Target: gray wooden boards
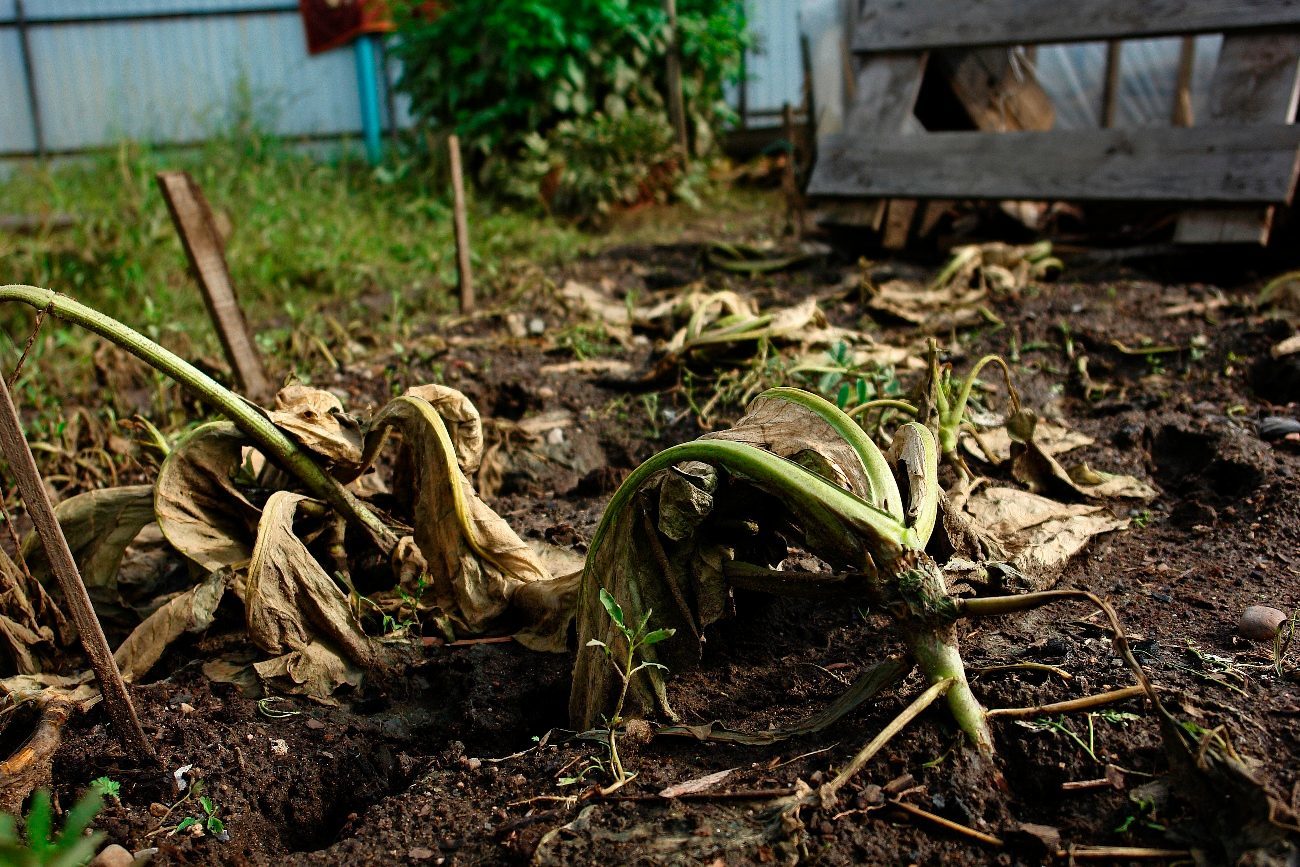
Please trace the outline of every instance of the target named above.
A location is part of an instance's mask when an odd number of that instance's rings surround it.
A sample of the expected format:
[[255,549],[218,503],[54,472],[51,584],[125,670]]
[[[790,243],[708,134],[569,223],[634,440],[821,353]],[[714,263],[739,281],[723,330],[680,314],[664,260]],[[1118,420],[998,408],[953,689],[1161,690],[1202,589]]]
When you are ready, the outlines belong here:
[[808,192],[817,196],[1108,200],[1289,203],[1295,183],[1300,126],[1272,124],[1247,126],[1124,130],[1082,130],[988,134],[980,132],[933,133],[916,136],[891,135],[864,139],[842,135],[829,137],[820,146],[820,160]]
[[[1294,118],[1300,85],[1300,33],[1273,33],[1269,34],[1231,34],[1225,37],[1209,92],[1209,103],[1203,123],[1219,126],[1247,123],[1288,123]],[[1273,217],[1273,207],[1197,209],[1181,216],[1175,232],[1175,241],[1181,243],[1268,243]]]
[[200,189],[187,172],[161,172],[155,178],[166,202],[226,355],[242,388],[252,401],[266,405],[275,394],[236,297],[224,254],[224,245],[209,206]]
[[852,43],[856,52],[909,51],[945,47],[1015,44],[1033,44],[1230,31],[1251,28],[1300,25],[1300,0],[1077,0],[1068,4],[1053,0],[981,0],[957,3],[941,0],[869,0],[862,8]]
[[845,128],[847,132],[861,136],[888,134],[911,129],[922,130],[912,113],[921,87],[929,55],[923,52],[909,54],[881,54],[862,59],[856,75],[854,101],[846,117]]

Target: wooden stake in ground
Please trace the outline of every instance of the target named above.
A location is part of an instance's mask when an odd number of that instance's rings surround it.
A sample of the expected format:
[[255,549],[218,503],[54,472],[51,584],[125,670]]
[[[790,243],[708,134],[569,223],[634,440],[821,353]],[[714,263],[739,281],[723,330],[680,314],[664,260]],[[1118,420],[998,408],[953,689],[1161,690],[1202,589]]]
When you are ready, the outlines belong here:
[[471,312],[475,306],[475,300],[471,266],[470,244],[468,234],[465,190],[459,140],[458,135],[452,134],[448,137],[448,146],[453,193],[454,231],[457,259],[458,286],[461,313]]
[[666,72],[668,93],[667,97],[670,120],[684,161],[689,161],[689,145],[682,87],[680,45],[678,36],[676,0],[664,0],[664,9],[668,20],[669,38]]
[[784,137],[789,145],[782,177],[782,187],[786,202],[787,230],[797,238],[802,238],[804,233],[804,216],[803,199],[799,186],[796,168],[796,158],[797,150],[793,107],[787,101],[783,106],[782,112]]
[[163,195],[197,280],[211,318],[236,377],[247,396],[257,403],[266,404],[274,397],[274,389],[267,374],[242,311],[238,304],[224,254],[224,242],[218,230],[210,208],[201,190],[187,172],[164,172],[156,174],[156,181]]
[[126,752],[140,761],[157,762],[156,753],[144,733],[66,540],[21,427],[21,423],[7,384],[0,376],[0,448],[14,476],[20,494],[48,557],[52,571],[58,582],[98,683],[116,735]]

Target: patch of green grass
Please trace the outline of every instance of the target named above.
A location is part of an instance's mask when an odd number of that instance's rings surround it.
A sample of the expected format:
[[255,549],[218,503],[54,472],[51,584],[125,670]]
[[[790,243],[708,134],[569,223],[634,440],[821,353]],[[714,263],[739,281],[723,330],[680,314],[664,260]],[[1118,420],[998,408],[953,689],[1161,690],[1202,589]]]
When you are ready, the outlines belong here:
[[[307,380],[334,357],[361,358],[374,347],[409,346],[411,338],[435,330],[435,316],[455,309],[455,273],[448,183],[438,162],[396,155],[384,168],[370,168],[347,149],[330,158],[315,157],[242,124],[240,132],[193,149],[165,149],[127,143],[110,152],[46,167],[28,166],[0,179],[0,214],[71,213],[74,227],[28,235],[0,234],[0,283],[29,283],[61,291],[133,327],[185,357],[209,363],[221,380],[226,364],[154,177],[158,171],[184,169],[193,174],[212,207],[232,225],[226,253],[237,294],[275,379],[295,372]],[[46,322],[14,390],[33,439],[50,439],[73,406],[84,405],[115,434],[117,421],[141,412],[169,431],[203,415],[172,386],[114,352],[104,352],[98,339],[57,322]],[[484,305],[513,295],[540,271],[611,244],[680,240],[683,221],[707,221],[710,235],[755,212],[752,192],[735,202],[710,202],[704,215],[676,205],[617,225],[615,232],[595,236],[559,220],[471,195],[470,227],[476,280]],[[12,370],[32,328],[30,309],[0,309],[0,369]],[[60,446],[73,453],[85,443]]]

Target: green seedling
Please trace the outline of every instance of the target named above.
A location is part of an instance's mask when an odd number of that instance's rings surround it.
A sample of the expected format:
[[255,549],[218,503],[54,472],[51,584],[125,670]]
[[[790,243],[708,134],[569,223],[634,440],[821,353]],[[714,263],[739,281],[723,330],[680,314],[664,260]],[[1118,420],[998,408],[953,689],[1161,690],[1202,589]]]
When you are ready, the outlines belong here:
[[987,355],[978,360],[963,379],[955,381],[951,364],[940,364],[938,345],[931,339],[929,351],[929,372],[922,397],[919,419],[934,431],[942,461],[952,465],[965,479],[973,476],[958,449],[961,434],[965,431],[977,436],[976,428],[966,417],[973,390],[983,369],[990,364],[997,364],[1002,371],[1010,402],[1010,415],[1020,411],[1019,395],[1012,383],[1009,365],[998,355]]
[[1114,829],[1115,833],[1121,834],[1130,832],[1137,826],[1144,827],[1153,831],[1162,832],[1166,830],[1164,825],[1154,821],[1156,805],[1155,800],[1131,792],[1130,799],[1134,807],[1120,824]]
[[203,812],[202,816],[188,816],[182,819],[173,830],[171,834],[178,834],[187,832],[198,833],[192,829],[201,827],[203,833],[224,842],[228,841],[229,837],[223,822],[217,815],[220,808],[211,798],[202,794],[199,798],[199,804]]
[[120,802],[120,792],[121,784],[107,776],[101,776],[91,781],[91,787],[100,794],[103,799],[112,799]]
[[39,789],[33,794],[30,807],[24,821],[25,843],[19,839],[16,817],[8,814],[0,815],[0,863],[14,867],[79,867],[90,861],[104,837],[103,832],[84,833],[103,805],[103,797],[93,784],[67,813],[63,828],[56,836],[52,836],[53,831],[51,795],[47,789]]
[[617,672],[622,684],[618,699],[612,715],[606,719],[611,766],[616,786],[620,787],[630,780],[621,761],[617,747],[617,732],[623,721],[622,715],[630,686],[635,675],[645,669],[654,668],[666,671],[666,667],[656,662],[638,659],[641,650],[674,636],[675,629],[648,629],[652,610],[647,610],[638,623],[633,626],[628,624],[622,607],[607,590],[601,588],[599,598],[608,616],[623,638],[626,650],[617,652],[605,642],[595,638],[586,642],[586,647],[597,647],[602,650],[609,665]]

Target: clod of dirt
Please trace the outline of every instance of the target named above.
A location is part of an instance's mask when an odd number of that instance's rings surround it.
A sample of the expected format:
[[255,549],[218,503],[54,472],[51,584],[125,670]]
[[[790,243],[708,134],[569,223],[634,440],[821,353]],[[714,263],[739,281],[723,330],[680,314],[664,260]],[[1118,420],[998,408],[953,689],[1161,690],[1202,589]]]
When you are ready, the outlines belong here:
[[1238,627],[1239,632],[1246,638],[1257,641],[1271,641],[1276,637],[1282,625],[1287,619],[1287,615],[1282,611],[1272,607],[1255,605],[1246,608],[1239,620]]
[[1029,854],[1039,857],[1051,857],[1061,848],[1061,835],[1059,829],[1053,826],[1031,823],[1020,823],[1018,827],[1010,836],[1013,845]]
[[1220,418],[1203,420],[1176,416],[1154,435],[1151,452],[1157,480],[1163,488],[1181,495],[1204,494],[1198,499],[1238,499],[1260,487],[1277,462],[1269,448],[1245,430]]

